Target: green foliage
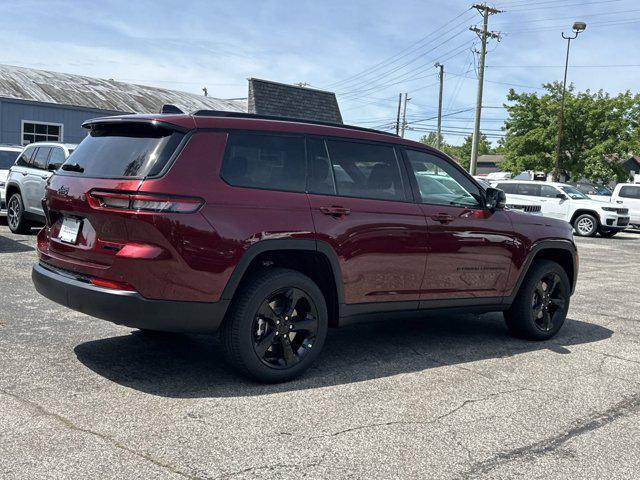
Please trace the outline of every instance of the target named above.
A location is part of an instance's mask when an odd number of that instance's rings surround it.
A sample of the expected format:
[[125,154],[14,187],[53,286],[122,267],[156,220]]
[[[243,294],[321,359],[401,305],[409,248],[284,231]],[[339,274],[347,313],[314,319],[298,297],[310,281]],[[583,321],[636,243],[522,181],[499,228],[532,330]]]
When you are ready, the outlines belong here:
[[[573,178],[584,176],[590,180],[606,182],[623,179],[625,175],[615,159],[625,157],[640,146],[640,96],[626,92],[613,97],[601,90],[594,93],[588,91],[575,93],[571,85],[566,92],[560,164],[560,171]],[[500,143],[505,159],[502,167],[515,173],[527,170],[552,171],[554,166],[559,112],[563,85],[556,82],[544,85],[546,93],[539,95],[535,93],[516,93],[512,88],[506,98],[511,104],[506,106],[509,116],[505,124],[506,136]]]
[[[465,169],[469,169],[472,145],[472,134],[464,138],[463,144],[456,146],[446,143],[442,138],[441,143],[440,150],[457,160]],[[485,135],[481,133],[478,149],[478,155],[491,154],[493,151],[490,143]],[[420,138],[420,142],[431,146],[436,147],[437,141],[437,132],[430,132],[429,134]]]

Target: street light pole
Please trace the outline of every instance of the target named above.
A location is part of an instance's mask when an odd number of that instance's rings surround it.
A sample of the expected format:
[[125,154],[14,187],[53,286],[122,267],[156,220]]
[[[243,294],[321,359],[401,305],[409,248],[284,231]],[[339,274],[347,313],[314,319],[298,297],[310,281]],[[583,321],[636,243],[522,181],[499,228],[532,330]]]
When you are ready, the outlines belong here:
[[564,114],[564,108],[565,100],[568,65],[571,40],[575,39],[581,32],[585,30],[586,26],[585,22],[575,22],[572,29],[575,35],[571,36],[565,36],[564,32],[562,32],[562,38],[567,39],[567,46],[565,64],[563,84],[560,108],[558,122],[555,163],[552,175],[552,180],[556,182],[559,180],[560,161]]

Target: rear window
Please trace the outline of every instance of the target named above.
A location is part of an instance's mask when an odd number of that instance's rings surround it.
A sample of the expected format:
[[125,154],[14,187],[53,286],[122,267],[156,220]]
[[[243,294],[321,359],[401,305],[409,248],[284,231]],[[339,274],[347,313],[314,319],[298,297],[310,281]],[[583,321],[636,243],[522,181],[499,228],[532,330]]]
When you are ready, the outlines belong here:
[[185,135],[157,125],[125,123],[115,125],[108,124],[95,126],[63,165],[59,173],[67,175],[74,175],[104,178],[141,178],[158,175],[162,171]]
[[14,151],[0,150],[0,170],[8,170],[15,162],[20,153],[19,151]]
[[640,186],[636,187],[637,186],[625,186],[621,188],[619,195],[620,197],[636,199],[640,199]]

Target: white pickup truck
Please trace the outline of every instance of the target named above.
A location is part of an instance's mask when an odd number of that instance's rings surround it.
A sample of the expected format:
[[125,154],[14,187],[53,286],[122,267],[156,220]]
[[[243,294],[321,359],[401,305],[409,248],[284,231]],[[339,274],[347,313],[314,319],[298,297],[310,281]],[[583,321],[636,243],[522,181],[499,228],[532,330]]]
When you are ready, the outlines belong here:
[[640,184],[636,183],[629,183],[625,184],[617,184],[611,197],[611,202],[615,204],[622,205],[628,209],[630,219],[629,223],[637,228],[640,228]]
[[506,194],[508,203],[516,203],[520,199],[534,200],[540,204],[542,215],[564,220],[572,224],[578,236],[594,236],[598,233],[605,237],[611,237],[629,225],[629,214],[626,205],[619,205],[615,203],[593,200],[572,186],[560,183],[533,181],[511,180],[492,182],[493,186],[503,190]]

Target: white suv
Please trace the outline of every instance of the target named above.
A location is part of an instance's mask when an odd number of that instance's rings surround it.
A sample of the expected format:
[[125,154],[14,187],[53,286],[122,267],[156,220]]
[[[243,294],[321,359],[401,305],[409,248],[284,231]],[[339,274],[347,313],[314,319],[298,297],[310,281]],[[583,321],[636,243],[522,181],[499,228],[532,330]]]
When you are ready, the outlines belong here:
[[22,147],[9,145],[0,145],[0,215],[6,214],[6,205],[5,192],[7,179],[9,170],[14,163],[16,159],[22,151]]
[[640,184],[636,183],[629,183],[625,184],[617,184],[611,198],[611,202],[615,204],[622,204],[629,209],[630,223],[640,229]]
[[524,198],[531,199],[540,203],[542,215],[564,220],[572,224],[578,236],[593,236],[599,233],[605,237],[611,237],[629,225],[629,212],[627,208],[607,202],[591,199],[574,187],[560,183],[512,180],[514,181],[499,181],[492,184],[496,187],[503,190],[506,194],[508,203],[517,203],[517,199]]
[[51,142],[36,142],[26,146],[16,160],[14,165],[10,168],[6,183],[7,222],[11,231],[15,233],[27,233],[34,223],[44,223],[45,217],[41,202],[44,195],[47,182],[50,176],[61,166],[76,147],[76,145]]

